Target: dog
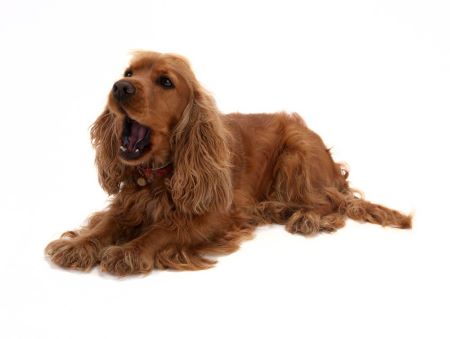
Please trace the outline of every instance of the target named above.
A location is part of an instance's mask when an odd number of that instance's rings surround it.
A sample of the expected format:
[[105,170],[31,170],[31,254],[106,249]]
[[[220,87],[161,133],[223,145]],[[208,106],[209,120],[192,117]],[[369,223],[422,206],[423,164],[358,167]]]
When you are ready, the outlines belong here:
[[135,52],[123,78],[115,83],[109,95],[106,108],[91,127],[91,137],[95,151],[100,185],[111,197],[109,208],[94,214],[81,229],[64,233],[61,238],[48,244],[45,251],[52,262],[61,267],[87,271],[99,264],[102,271],[119,276],[148,273],[155,269],[194,270],[210,268],[215,262],[210,255],[226,254],[235,251],[244,239],[250,238],[257,226],[272,223],[283,225],[288,232],[311,235],[321,232],[332,232],[344,226],[346,218],[405,229],[411,227],[411,216],[367,201],[354,189],[349,187],[347,168],[335,161],[319,136],[310,130],[299,115],[286,113],[264,114],[222,114],[218,109],[213,98],[199,83],[186,59],[178,55],[144,51]]

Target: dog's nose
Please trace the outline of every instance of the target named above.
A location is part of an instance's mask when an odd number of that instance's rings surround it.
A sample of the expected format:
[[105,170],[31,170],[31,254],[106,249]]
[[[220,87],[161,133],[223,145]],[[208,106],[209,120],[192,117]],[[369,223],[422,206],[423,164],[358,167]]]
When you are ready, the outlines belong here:
[[119,101],[121,101],[130,97],[134,94],[136,90],[134,86],[129,82],[124,80],[120,80],[115,83],[113,87],[113,96]]

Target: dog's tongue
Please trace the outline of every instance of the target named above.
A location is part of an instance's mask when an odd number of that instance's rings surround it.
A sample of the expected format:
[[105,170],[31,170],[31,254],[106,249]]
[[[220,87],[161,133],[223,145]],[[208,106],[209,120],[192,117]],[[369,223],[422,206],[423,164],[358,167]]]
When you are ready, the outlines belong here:
[[138,142],[142,140],[145,136],[147,130],[146,128],[135,121],[133,121],[132,124],[131,129],[131,133],[129,137],[129,141],[127,147],[128,151],[134,151],[135,148]]

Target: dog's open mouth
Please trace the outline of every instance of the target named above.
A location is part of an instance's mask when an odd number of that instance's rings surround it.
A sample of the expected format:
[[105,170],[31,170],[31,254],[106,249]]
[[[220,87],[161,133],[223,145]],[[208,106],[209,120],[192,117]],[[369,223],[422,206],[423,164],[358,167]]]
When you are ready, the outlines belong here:
[[120,148],[120,154],[124,159],[131,160],[136,159],[142,156],[150,147],[150,140],[151,132],[150,128],[144,126],[140,124],[136,121],[126,116],[124,123],[122,134],[122,142]]

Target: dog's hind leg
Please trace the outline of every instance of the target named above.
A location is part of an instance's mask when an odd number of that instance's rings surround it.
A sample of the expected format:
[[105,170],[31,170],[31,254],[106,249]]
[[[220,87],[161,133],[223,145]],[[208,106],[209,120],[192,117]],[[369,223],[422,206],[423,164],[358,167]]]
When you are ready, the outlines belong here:
[[286,230],[291,233],[298,233],[306,235],[312,235],[321,232],[333,232],[344,226],[347,216],[339,212],[334,212],[322,215],[313,210],[309,210],[297,204],[279,202],[275,201],[265,201],[260,203],[256,207],[255,220],[257,220],[257,224],[262,224],[273,223],[285,225]]
[[316,234],[320,232],[333,232],[340,228],[344,227],[346,216],[339,213],[331,213],[323,216],[313,211],[308,211],[298,210],[292,214],[285,224],[285,228],[288,232],[293,233],[299,233],[305,235],[312,235]]

